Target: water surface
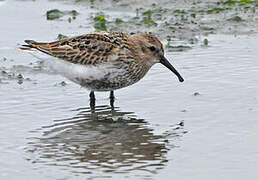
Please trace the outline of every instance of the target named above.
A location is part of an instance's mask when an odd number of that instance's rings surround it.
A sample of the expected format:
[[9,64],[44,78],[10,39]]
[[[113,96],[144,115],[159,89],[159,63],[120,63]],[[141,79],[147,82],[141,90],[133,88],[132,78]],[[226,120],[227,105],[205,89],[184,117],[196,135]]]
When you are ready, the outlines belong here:
[[[39,64],[36,59],[17,50],[17,43],[22,43],[23,39],[54,40],[58,33],[71,34],[92,32],[91,27],[78,29],[76,20],[73,25],[63,21],[56,23],[45,20],[44,12],[50,8],[56,6],[69,9],[70,6],[56,2],[45,4],[31,1],[21,2],[5,2],[0,5],[0,19],[6,27],[0,29],[2,36],[0,42],[0,70],[7,72],[0,74],[0,155],[0,173],[1,179],[27,179],[35,176],[39,179],[79,179],[83,178],[96,179],[194,179],[256,179],[258,175],[258,153],[257,146],[258,128],[257,89],[258,55],[257,46],[258,34],[236,36],[230,35],[208,35],[209,47],[198,45],[191,50],[180,52],[166,53],[166,56],[182,75],[186,81],[180,84],[172,73],[160,65],[155,65],[143,80],[132,86],[115,92],[116,97],[115,108],[109,107],[108,93],[96,93],[97,100],[95,109],[90,108],[87,91],[59,76]],[[24,2],[31,11],[24,11]],[[12,12],[10,16],[2,16],[8,12]],[[23,81],[18,77],[19,73],[24,77]]]

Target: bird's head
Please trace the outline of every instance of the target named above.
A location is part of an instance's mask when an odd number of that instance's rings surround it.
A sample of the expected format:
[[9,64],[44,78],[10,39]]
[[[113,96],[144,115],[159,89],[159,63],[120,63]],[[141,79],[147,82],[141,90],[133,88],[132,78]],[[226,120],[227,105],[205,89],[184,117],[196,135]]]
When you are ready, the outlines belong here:
[[150,67],[156,63],[160,63],[162,64],[174,73],[178,78],[180,82],[183,82],[184,80],[180,74],[178,72],[170,63],[165,57],[164,55],[164,51],[162,43],[160,42],[158,38],[151,34],[133,34],[130,39],[132,40],[135,51],[134,50],[135,54],[138,54],[139,59],[143,61],[150,66]]

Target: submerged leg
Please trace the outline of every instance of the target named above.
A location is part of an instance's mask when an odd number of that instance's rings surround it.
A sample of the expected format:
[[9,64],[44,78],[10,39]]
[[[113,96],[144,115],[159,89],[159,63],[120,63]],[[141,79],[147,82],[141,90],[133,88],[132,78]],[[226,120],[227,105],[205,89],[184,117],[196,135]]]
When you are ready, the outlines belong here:
[[94,91],[91,91],[89,95],[90,99],[90,105],[91,109],[95,109],[95,96]]
[[110,91],[110,98],[109,96],[110,100],[110,106],[113,107],[114,107],[114,102],[115,98],[114,95],[114,91]]

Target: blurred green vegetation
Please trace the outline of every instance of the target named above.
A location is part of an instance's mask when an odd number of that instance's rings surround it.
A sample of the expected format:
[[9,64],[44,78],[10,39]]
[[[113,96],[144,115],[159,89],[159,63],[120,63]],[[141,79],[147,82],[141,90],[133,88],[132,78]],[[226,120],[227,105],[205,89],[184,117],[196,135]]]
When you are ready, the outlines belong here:
[[107,31],[107,25],[106,27],[107,21],[108,20],[106,20],[104,15],[97,15],[99,16],[95,16],[93,20],[94,20],[94,27],[96,30],[97,31]]
[[[112,31],[141,32],[146,32],[151,31],[157,34],[162,39],[167,39],[168,36],[173,39],[184,39],[185,44],[177,45],[171,45],[169,41],[166,47],[172,51],[190,49],[192,44],[198,43],[198,40],[196,40],[195,35],[204,34],[206,35],[218,32],[224,30],[230,32],[230,24],[236,28],[244,23],[251,23],[252,17],[256,14],[258,6],[258,0],[220,0],[214,1],[200,0],[196,0],[186,3],[186,6],[165,6],[164,3],[154,3],[144,6],[137,2],[137,6],[130,2],[126,2],[122,0],[113,0],[109,1],[105,0],[74,0],[73,2],[77,3],[82,6],[95,9],[90,16],[84,18],[89,18],[91,22],[89,25],[94,27],[95,31]],[[56,9],[47,11],[46,15],[48,20],[64,20],[63,16],[68,16],[67,19],[70,24],[73,21],[79,13],[75,10],[69,11],[63,11]],[[119,8],[121,12],[130,6],[129,15],[125,15],[122,13],[110,13],[111,9]],[[209,44],[203,41],[199,44],[205,46]],[[63,39],[61,35],[58,39]]]
[[67,36],[62,34],[58,34],[57,36],[57,40],[61,40],[69,37]]
[[46,12],[46,16],[47,20],[55,20],[67,15],[70,15],[74,20],[79,13],[75,10],[67,11],[61,11],[57,9],[53,9],[51,10],[50,10]]

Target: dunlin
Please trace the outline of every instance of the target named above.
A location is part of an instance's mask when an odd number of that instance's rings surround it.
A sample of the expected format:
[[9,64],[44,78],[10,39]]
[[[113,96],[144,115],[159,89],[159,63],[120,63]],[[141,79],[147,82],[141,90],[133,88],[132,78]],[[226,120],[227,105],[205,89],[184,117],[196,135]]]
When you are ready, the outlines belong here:
[[161,63],[173,72],[178,78],[180,82],[183,82],[184,80],[174,67],[169,62],[164,56],[164,50],[161,42],[154,35],[142,33],[129,35],[131,34],[120,32],[109,32],[111,33],[86,34],[48,43],[42,43],[31,40],[24,40],[28,45],[24,45],[19,49],[30,51],[38,58],[45,61],[53,70],[69,79],[70,80],[90,90],[90,96],[91,100],[95,100],[94,91],[110,91],[110,99],[114,99],[114,90],[126,87],[135,83],[142,79],[152,66],[157,63]]

